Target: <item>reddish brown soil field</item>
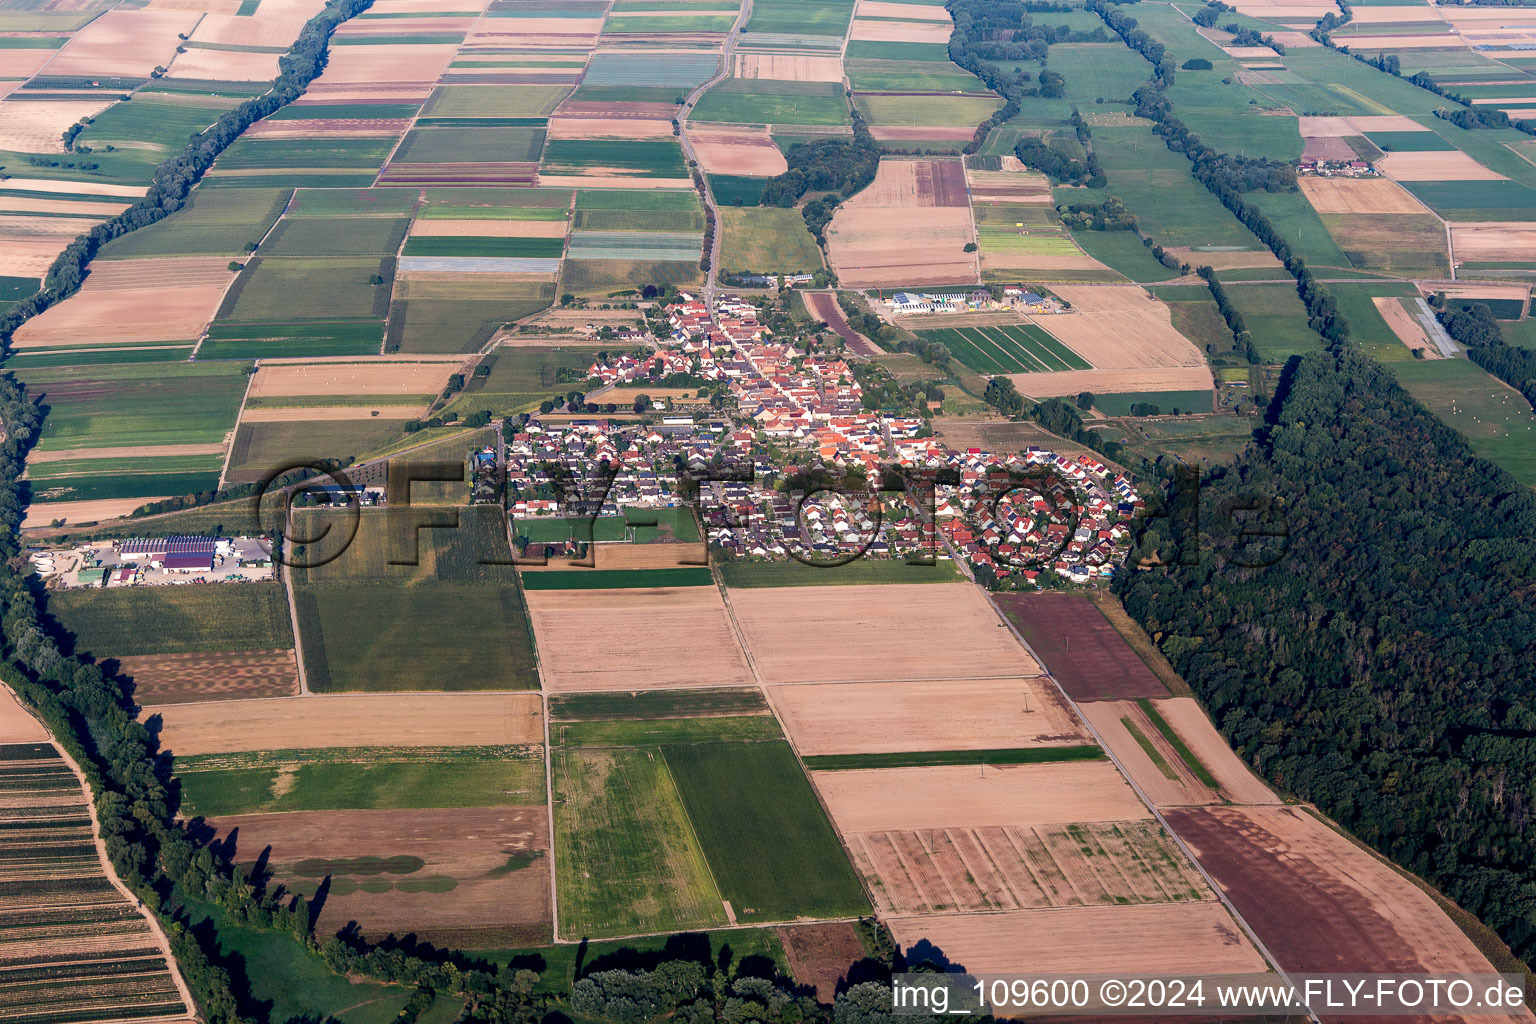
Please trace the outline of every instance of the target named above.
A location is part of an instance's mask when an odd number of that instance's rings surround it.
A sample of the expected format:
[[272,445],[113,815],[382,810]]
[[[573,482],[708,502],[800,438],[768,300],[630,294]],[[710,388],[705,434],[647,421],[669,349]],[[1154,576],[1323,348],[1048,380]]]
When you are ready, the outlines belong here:
[[[1165,813],[1172,829],[1192,847],[1200,863],[1210,872],[1284,969],[1300,972],[1370,972],[1393,973],[1490,972],[1493,967],[1427,894],[1376,857],[1335,831],[1306,810],[1298,807],[1240,808],[1172,808]],[[1350,1017],[1351,1024],[1387,1024],[1393,1017]]]
[[993,599],[1013,623],[1070,696],[1079,701],[1170,696],[1167,689],[1087,598],[1076,595],[1043,593],[1028,595],[996,595]]
[[807,306],[813,315],[824,322],[847,343],[848,347],[857,354],[872,356],[881,355],[883,350],[852,328],[832,294],[828,293],[816,293],[805,296]]
[[120,674],[133,679],[133,700],[142,705],[168,704],[199,701],[288,696],[298,694],[298,680],[293,649],[226,652],[205,652],[119,658]]
[[778,931],[792,975],[798,983],[814,987],[819,1002],[830,1005],[833,1001],[838,983],[845,975],[850,966],[865,957],[866,953],[852,924],[842,923],[780,927]]

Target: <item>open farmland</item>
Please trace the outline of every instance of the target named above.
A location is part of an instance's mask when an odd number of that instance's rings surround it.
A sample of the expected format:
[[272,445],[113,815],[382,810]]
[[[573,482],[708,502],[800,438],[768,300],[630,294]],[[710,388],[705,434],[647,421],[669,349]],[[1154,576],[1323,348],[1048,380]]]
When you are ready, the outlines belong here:
[[1171,827],[1188,844],[1285,970],[1373,970],[1390,963],[1421,972],[1489,971],[1487,960],[1430,896],[1374,855],[1299,807],[1213,807],[1173,809],[1166,813]]
[[769,697],[802,756],[927,751],[943,751],[1073,745],[1087,742],[1087,733],[1054,686],[1039,676],[1033,679],[995,679],[850,683],[820,683],[769,687]]
[[[517,588],[505,531],[488,509],[464,509],[457,511],[458,528],[414,530],[408,517],[391,519],[389,510],[362,513],[355,539],[340,556],[322,566],[296,570],[294,592],[305,667],[311,689],[319,691],[497,690],[535,687],[532,647],[522,600]],[[315,537],[324,526],[326,513],[312,513],[297,522],[295,537]],[[479,631],[499,638],[495,644],[473,644],[463,639]],[[330,520],[347,531],[344,516]]]
[[1075,701],[1168,696],[1166,687],[1113,626],[1086,597],[1062,594],[1002,595],[992,598],[1018,629],[1030,647],[1044,659],[1045,666]]
[[[1007,631],[999,629],[997,615],[978,591],[968,584],[941,585],[867,585],[737,589],[729,592],[729,603],[758,674],[766,682],[955,679],[1027,676],[1040,670]],[[923,629],[909,629],[911,622],[923,622]]]
[[12,973],[0,987],[0,1007],[9,1019],[52,1019],[89,1023],[121,1019],[123,1006],[135,1009],[135,1020],[184,1022],[191,1007],[184,1000],[164,938],[142,908],[136,909],[96,846],[91,809],[75,771],[50,741],[48,731],[19,704],[11,690],[0,686],[0,824],[5,825],[0,883],[7,897],[0,905],[0,959],[14,972],[24,964],[36,970],[29,983],[13,984],[10,979],[26,976]]
[[76,638],[76,649],[103,658],[137,655],[188,654],[217,651],[264,651],[292,646],[292,637],[283,589],[275,583],[252,582],[234,584],[63,590],[49,593],[46,610]]
[[920,329],[916,333],[926,341],[943,343],[964,363],[979,372],[989,374],[1022,373],[1092,368],[1086,361],[1034,324],[1022,323],[980,327]]
[[738,209],[726,207],[721,210],[722,231],[721,252],[722,269],[726,272],[784,274],[814,272],[822,268],[821,253],[798,211],[773,208]]
[[826,232],[828,257],[844,287],[866,287],[878,285],[970,284],[980,279],[975,255],[964,252],[974,233],[966,192],[963,166],[957,161],[881,161],[874,182],[839,208]]
[[94,269],[78,293],[29,321],[17,333],[13,343],[20,349],[77,345],[84,343],[115,345],[197,339],[209,323],[234,279],[223,258],[191,258],[139,260],[104,263]]
[[[619,590],[531,590],[525,597],[538,646],[543,684],[550,690],[627,690],[661,687],[743,684],[752,681],[746,661],[733,633],[719,593],[714,587],[665,587],[643,586]],[[634,653],[674,629],[687,632],[688,646],[674,657],[635,660]]]
[[296,695],[299,690],[295,651],[288,648],[250,651],[224,651],[126,656],[118,658],[118,674],[131,682],[133,700],[140,705],[173,704],[196,701],[235,700]]
[[[178,705],[160,710],[165,722],[162,744],[182,756],[273,749],[274,742],[290,749],[322,749],[360,747],[506,746],[542,742],[542,716],[537,694],[481,693],[477,694],[371,694],[308,696],[284,700],[251,700]],[[259,732],[249,728],[253,716],[259,716],[267,728]]]

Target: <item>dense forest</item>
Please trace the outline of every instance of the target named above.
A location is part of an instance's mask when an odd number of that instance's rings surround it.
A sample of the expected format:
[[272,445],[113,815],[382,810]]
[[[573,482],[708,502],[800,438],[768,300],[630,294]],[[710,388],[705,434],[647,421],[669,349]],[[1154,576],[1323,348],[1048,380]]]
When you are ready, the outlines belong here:
[[866,187],[874,180],[880,153],[879,147],[862,118],[854,110],[852,139],[832,137],[793,144],[786,153],[787,170],[768,181],[763,190],[761,202],[763,206],[793,207],[802,196],[811,191],[835,193],[846,199]]
[[[1295,361],[1271,411],[1272,423],[1232,466],[1214,469],[1203,482],[1200,559],[1132,574],[1118,584],[1124,603],[1196,691],[1233,745],[1265,778],[1311,802],[1367,842],[1430,881],[1497,930],[1521,957],[1536,955],[1536,693],[1530,685],[1536,635],[1536,497],[1499,467],[1473,456],[1460,436],[1415,402],[1383,367],[1346,347]],[[1149,564],[1168,562],[1179,537],[1166,520],[1151,520],[1137,553]],[[1222,519],[1218,510],[1235,507],[1255,510]]]

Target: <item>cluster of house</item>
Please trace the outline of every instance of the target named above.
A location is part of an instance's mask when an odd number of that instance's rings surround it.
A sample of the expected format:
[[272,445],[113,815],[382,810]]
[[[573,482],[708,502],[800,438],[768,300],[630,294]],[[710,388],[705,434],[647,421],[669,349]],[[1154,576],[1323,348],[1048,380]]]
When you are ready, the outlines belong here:
[[[1037,448],[1002,457],[976,448],[958,452],[923,434],[923,420],[863,409],[861,385],[841,358],[802,351],[770,336],[750,305],[728,296],[711,309],[686,296],[666,312],[674,332],[659,356],[684,355],[709,378],[726,381],[738,411],[728,418],[669,417],[652,424],[613,424],[601,418],[547,426],[535,418],[507,441],[508,502],[514,517],[617,515],[625,508],[674,506],[685,500],[684,475],[703,481],[697,491],[707,540],[715,551],[736,557],[832,559],[855,552],[872,558],[905,558],[916,555],[962,558],[986,581],[1004,587],[1031,587],[1045,570],[1081,584],[1109,577],[1130,547],[1130,520],[1142,507],[1130,479],[1089,456],[1068,457]],[[820,492],[803,501],[777,487],[782,480],[810,472],[824,477],[875,480],[890,468],[942,470],[950,483],[936,485],[931,506],[913,492]]]
[[1343,160],[1331,159],[1303,159],[1298,164],[1298,174],[1325,177],[1365,177],[1376,176],[1378,172],[1370,162],[1358,159]]
[[955,293],[899,292],[882,301],[887,310],[894,315],[903,315],[1007,310],[1017,312],[1040,314],[1059,312],[1061,307],[1055,300],[1016,286],[1004,287],[1002,298],[997,300],[988,289],[976,289]]

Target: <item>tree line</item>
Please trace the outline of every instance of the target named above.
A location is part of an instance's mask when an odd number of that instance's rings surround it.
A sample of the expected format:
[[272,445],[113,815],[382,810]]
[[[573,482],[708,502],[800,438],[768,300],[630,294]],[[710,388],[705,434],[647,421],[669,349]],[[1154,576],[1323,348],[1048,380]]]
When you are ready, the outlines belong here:
[[1218,309],[1233,337],[1234,347],[1243,354],[1251,365],[1256,365],[1261,361],[1252,341],[1251,335],[1242,314],[1232,303],[1214,269],[1209,266],[1200,266],[1196,271],[1199,276],[1205,280]]
[[1509,345],[1505,342],[1498,322],[1489,307],[1482,303],[1458,303],[1438,311],[1437,316],[1449,335],[1466,348],[1470,360],[1514,388],[1536,409],[1536,350]]

